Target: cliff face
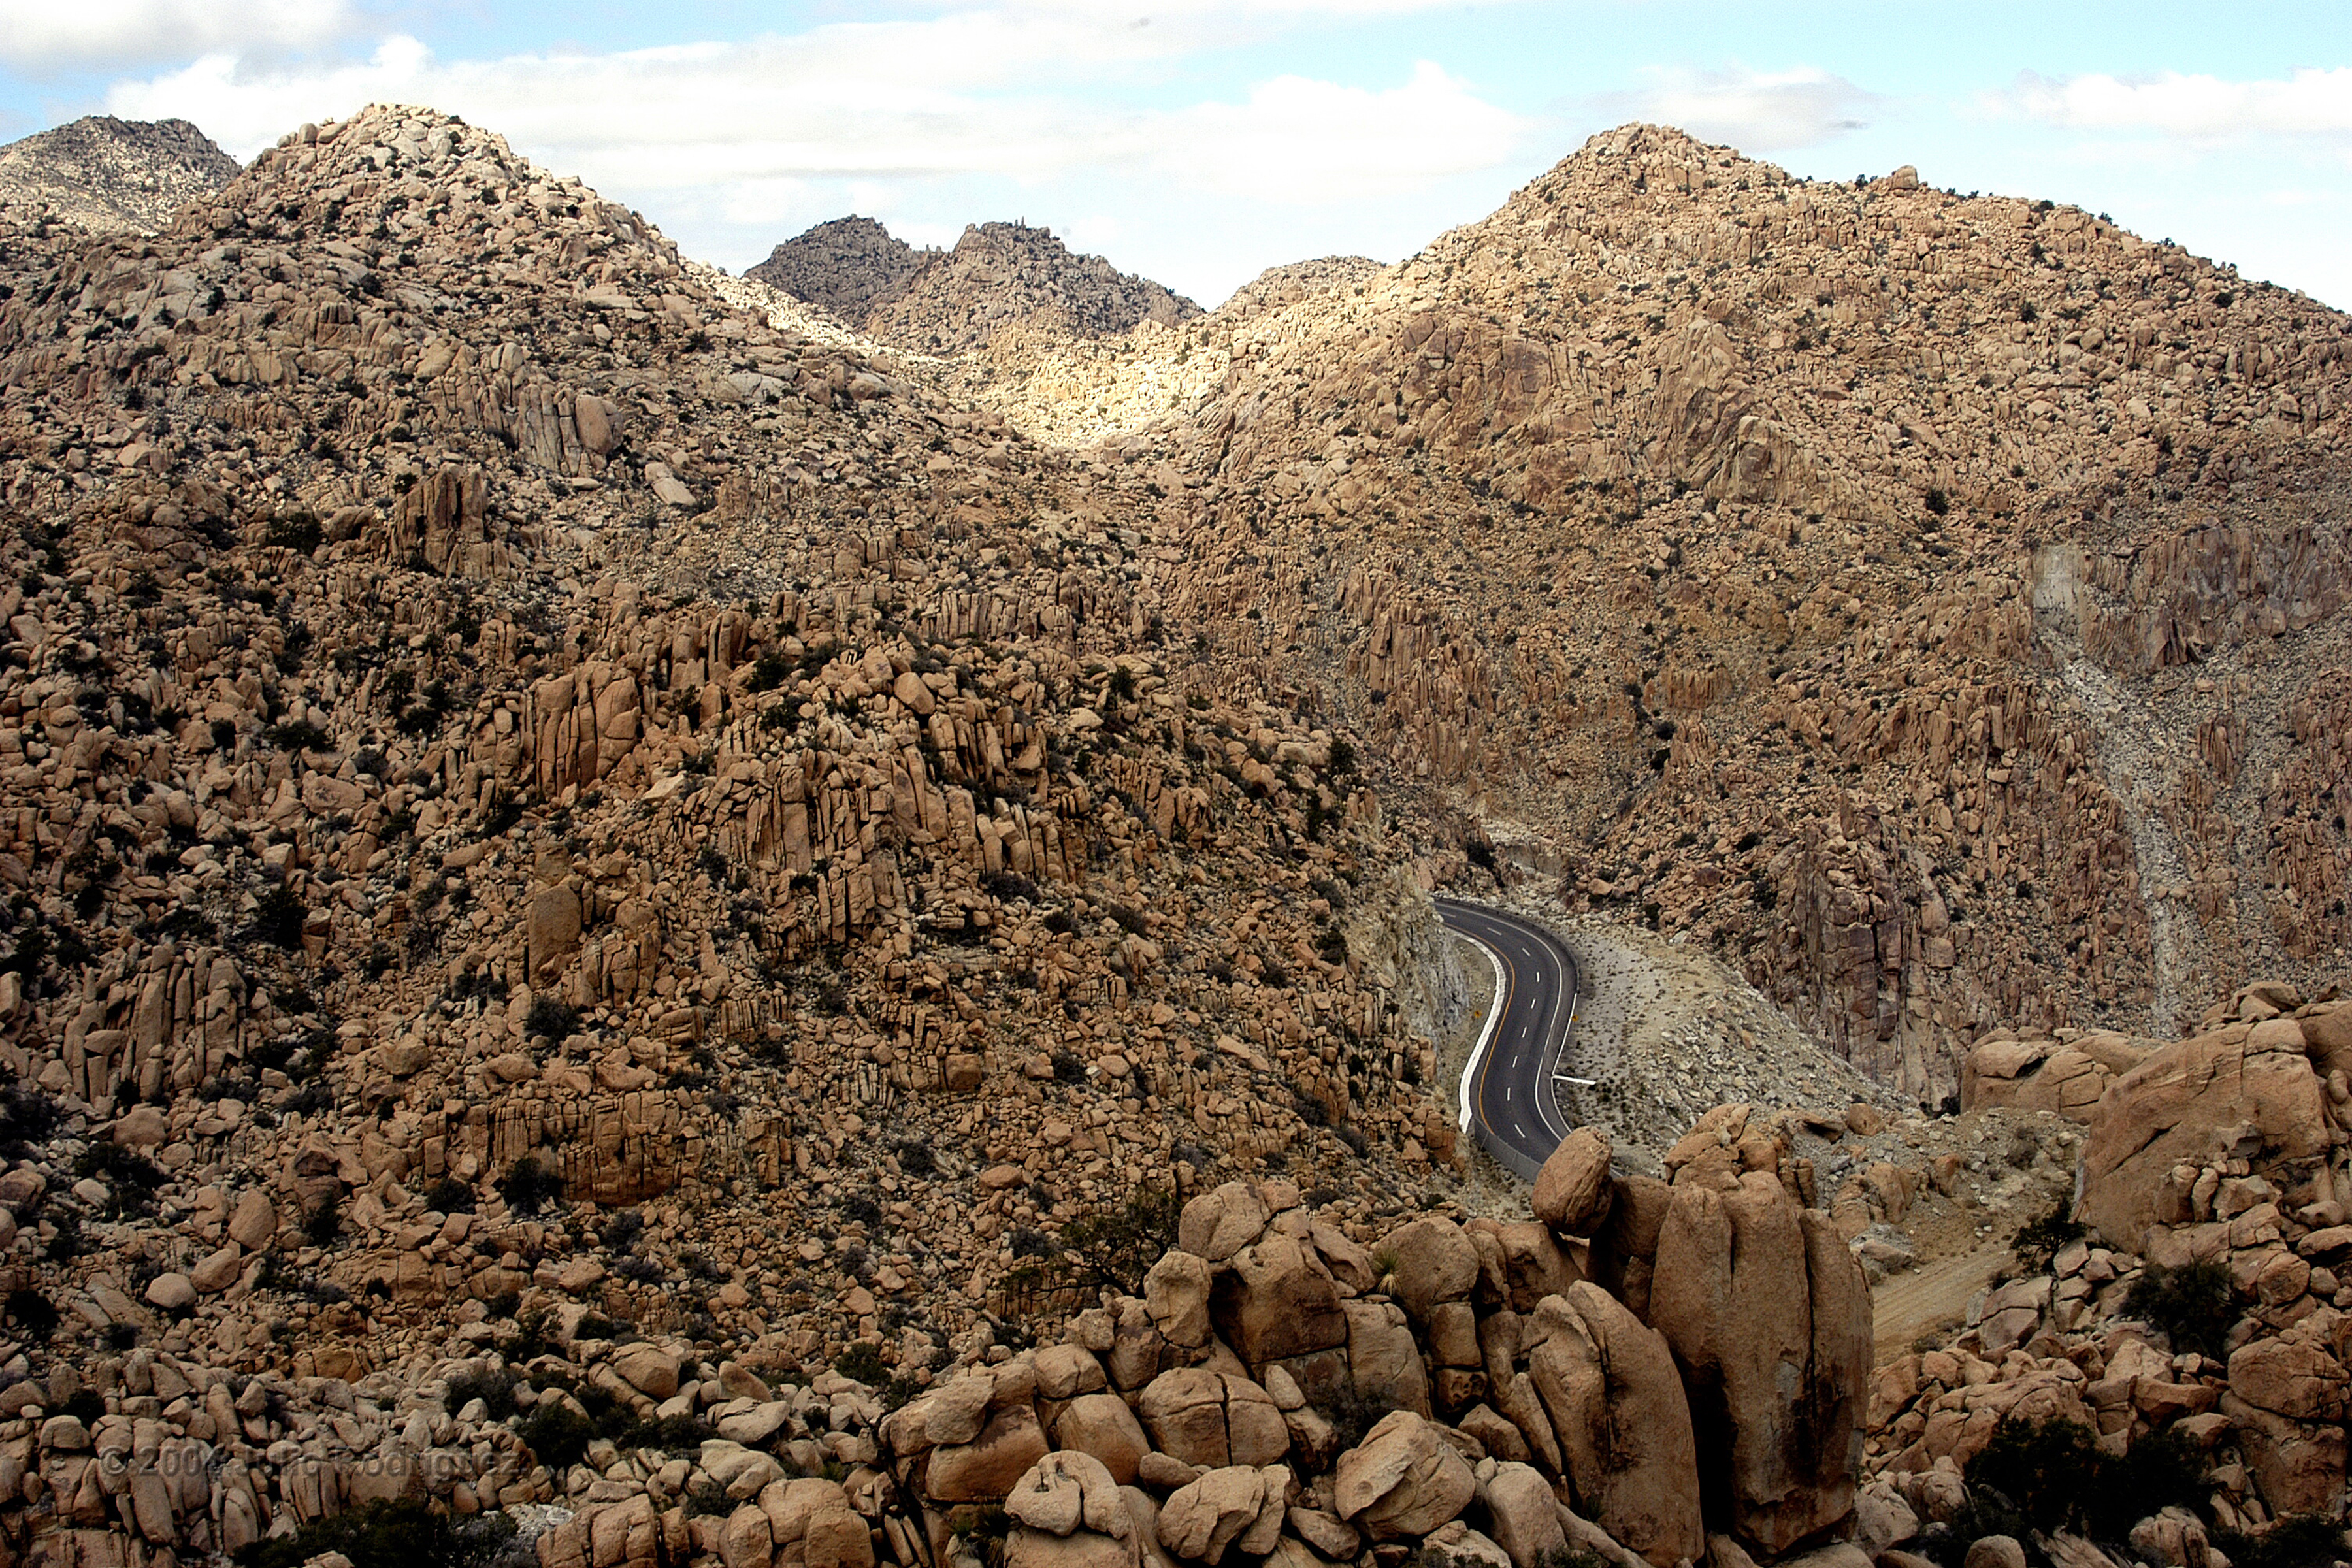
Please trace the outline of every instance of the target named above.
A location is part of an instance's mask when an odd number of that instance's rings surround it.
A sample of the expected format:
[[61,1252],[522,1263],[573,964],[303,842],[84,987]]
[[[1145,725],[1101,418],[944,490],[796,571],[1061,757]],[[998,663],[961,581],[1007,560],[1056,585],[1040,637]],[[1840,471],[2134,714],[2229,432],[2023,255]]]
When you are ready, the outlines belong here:
[[93,231],[152,231],[166,226],[181,205],[216,190],[237,174],[236,163],[187,121],[127,121],[110,117],[88,117],[0,147],[0,204],[14,205]]
[[1224,381],[1181,421],[1128,441],[1129,484],[1181,488],[1197,570],[1169,605],[1205,627],[1232,668],[1279,670],[1370,738],[1372,763],[1423,833],[1466,808],[1580,907],[1615,910],[1711,944],[1872,1075],[1932,1100],[1955,1088],[1958,1049],[1995,1022],[2168,1029],[2224,975],[2258,968],[2301,973],[2351,935],[2334,711],[2347,652],[2343,317],[2050,203],[1956,196],[1899,175],[1857,186],[1812,184],[1668,131],[1633,126],[1597,138],[1499,210],[1389,270],[1261,313],[1237,328]]

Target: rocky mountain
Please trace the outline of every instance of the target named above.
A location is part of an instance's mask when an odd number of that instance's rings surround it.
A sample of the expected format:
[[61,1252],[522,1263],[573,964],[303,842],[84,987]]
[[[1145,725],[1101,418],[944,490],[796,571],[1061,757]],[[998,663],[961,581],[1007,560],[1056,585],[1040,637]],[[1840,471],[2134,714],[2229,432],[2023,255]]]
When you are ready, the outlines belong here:
[[2231,975],[2256,970],[2319,981],[2351,935],[2346,767],[2345,317],[2071,208],[1933,190],[1908,173],[1858,185],[1813,184],[1672,132],[1636,125],[1596,138],[1498,211],[1370,279],[1259,316],[1219,388],[1177,424],[1126,440],[1123,483],[1183,496],[1196,574],[1167,600],[1171,616],[1203,626],[1237,691],[1262,679],[1303,683],[1368,742],[1366,757],[1424,839],[1480,831],[1581,910],[1612,910],[1713,947],[1869,1074],[1932,1103],[1955,1090],[1966,1046],[1992,1026],[2109,1026],[2160,1036]]
[[[629,1331],[816,1366],[885,1341],[911,1374],[1008,1307],[1005,1279],[1047,1234],[1143,1186],[1279,1166],[1371,1235],[1452,1156],[1430,1040],[1459,987],[1343,742],[1263,693],[1242,708],[1197,689],[1140,569],[1173,548],[1152,509],[1096,503],[1084,469],[840,352],[795,342],[709,296],[638,219],[453,120],[380,109],[294,136],[155,237],[131,243],[22,223],[0,236],[0,481],[21,524],[5,541],[6,973],[12,1339],[0,1371],[50,1419],[36,1467],[64,1490],[61,1405],[129,1374],[231,1401],[299,1376],[413,1394],[450,1335]],[[141,1529],[202,1554],[318,1511],[275,1460],[251,1482],[181,1494]],[[221,1408],[170,1429],[250,1463],[295,1428],[322,1465],[360,1459],[379,1439]],[[511,1436],[462,1465],[467,1487],[566,1493]],[[109,1542],[99,1504],[13,1518],[19,1540]]]
[[19,206],[95,232],[148,232],[166,226],[182,205],[215,191],[237,174],[239,165],[189,121],[175,119],[146,123],[93,115],[0,147],[0,205]]
[[821,225],[781,246],[745,276],[819,308],[886,345],[927,355],[955,355],[982,349],[1007,329],[1026,329],[1061,337],[1097,339],[1123,333],[1147,321],[1168,327],[1201,314],[1199,307],[1146,279],[1118,272],[1103,258],[1074,254],[1047,229],[1015,222],[971,225],[949,251],[915,251],[872,220],[853,216]]
[[[1206,319],[1074,262],[1041,229],[977,229],[839,327],[781,288],[698,268],[641,218],[453,118],[380,107],[299,132],[137,238],[0,207],[0,1537],[10,1562],[132,1568],[230,1560],[268,1568],[1222,1568],[1228,1563],[1653,1568],[2314,1568],[2344,1556],[2352,1041],[2332,979],[2345,872],[2339,317],[2070,211],[1883,182],[1818,187],[1653,127],[1602,136],[1487,219],[1394,268],[1344,258],[1273,271]],[[1484,1170],[1452,1107],[1489,985],[1433,919],[1433,887],[1509,899],[1580,952],[1575,1063],[1606,1078],[1530,1189]]]
[[774,248],[767,260],[747,270],[743,276],[816,308],[846,325],[860,326],[876,306],[897,297],[927,264],[927,255],[891,236],[877,220],[853,216],[820,224]]

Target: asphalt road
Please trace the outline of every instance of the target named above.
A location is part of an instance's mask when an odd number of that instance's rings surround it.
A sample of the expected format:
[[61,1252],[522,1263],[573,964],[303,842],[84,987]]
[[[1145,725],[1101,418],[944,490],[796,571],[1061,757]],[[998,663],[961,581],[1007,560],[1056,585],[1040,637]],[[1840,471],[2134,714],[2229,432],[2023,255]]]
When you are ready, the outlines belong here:
[[1542,927],[1481,905],[1439,898],[1435,903],[1444,924],[1481,946],[1500,966],[1499,1005],[1465,1071],[1460,1094],[1465,1126],[1496,1160],[1530,1181],[1572,1127],[1556,1104],[1551,1081],[1571,1025],[1579,979],[1574,961],[1559,939]]

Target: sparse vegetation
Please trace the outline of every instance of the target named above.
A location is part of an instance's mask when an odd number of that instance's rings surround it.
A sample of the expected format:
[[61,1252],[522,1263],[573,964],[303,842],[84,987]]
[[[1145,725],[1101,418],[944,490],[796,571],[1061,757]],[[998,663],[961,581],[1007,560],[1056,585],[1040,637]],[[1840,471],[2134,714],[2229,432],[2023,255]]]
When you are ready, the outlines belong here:
[[499,1192],[510,1209],[520,1215],[536,1215],[551,1201],[562,1197],[562,1184],[560,1173],[535,1156],[527,1155],[517,1160],[505,1175],[496,1184]]
[[2189,1351],[2218,1358],[2223,1354],[2228,1335],[2239,1314],[2235,1291],[2227,1266],[2214,1259],[2171,1268],[2151,1261],[2128,1290],[2123,1306],[2127,1312],[2143,1318],[2167,1336],[2176,1352]]

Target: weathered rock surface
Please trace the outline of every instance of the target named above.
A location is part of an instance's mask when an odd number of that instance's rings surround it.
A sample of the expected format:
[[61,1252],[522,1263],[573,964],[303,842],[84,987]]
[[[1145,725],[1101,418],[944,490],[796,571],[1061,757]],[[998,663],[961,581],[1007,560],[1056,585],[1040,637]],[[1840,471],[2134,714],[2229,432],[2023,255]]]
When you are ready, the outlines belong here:
[[0,206],[13,206],[95,232],[149,232],[166,227],[182,204],[214,193],[238,174],[238,163],[188,121],[128,121],[108,116],[90,116],[0,146]]

